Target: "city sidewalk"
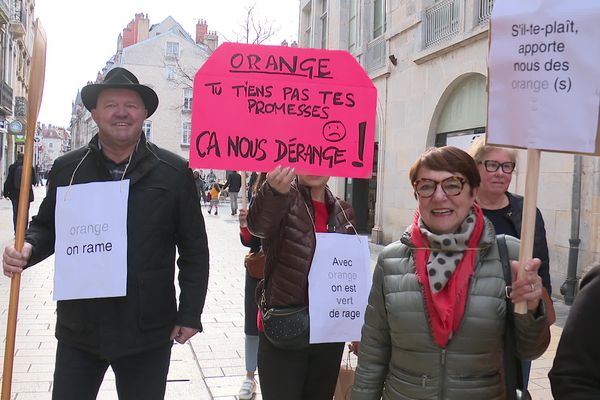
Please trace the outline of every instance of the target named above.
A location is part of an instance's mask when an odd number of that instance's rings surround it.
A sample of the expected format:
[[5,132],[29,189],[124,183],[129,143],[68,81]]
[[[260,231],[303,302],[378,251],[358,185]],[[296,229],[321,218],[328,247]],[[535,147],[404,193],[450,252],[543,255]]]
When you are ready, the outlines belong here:
[[[219,216],[207,215],[203,206],[209,241],[211,265],[209,288],[204,311],[202,318],[204,330],[184,345],[174,345],[165,399],[224,400],[235,400],[245,374],[244,361],[243,305],[244,282],[243,257],[248,250],[239,243],[237,216],[229,216],[229,202],[221,202]],[[53,256],[22,274],[12,389],[12,400],[41,400],[50,399],[56,344],[54,335],[55,319],[55,304],[52,300],[53,272]],[[543,357],[533,362],[530,385],[530,390],[534,399],[545,400],[552,399],[547,378],[562,329],[558,326],[552,326],[552,343]],[[2,198],[0,202],[0,248],[13,241],[11,202]],[[5,335],[10,281],[2,276],[0,280],[0,334]],[[109,370],[99,395],[100,400],[117,400],[113,373]],[[569,308],[557,301],[558,325],[563,326]],[[35,188],[36,200],[33,204],[31,215],[35,214],[44,193],[44,187]],[[382,247],[371,244],[372,259],[373,265]],[[258,393],[254,400],[262,400]]]

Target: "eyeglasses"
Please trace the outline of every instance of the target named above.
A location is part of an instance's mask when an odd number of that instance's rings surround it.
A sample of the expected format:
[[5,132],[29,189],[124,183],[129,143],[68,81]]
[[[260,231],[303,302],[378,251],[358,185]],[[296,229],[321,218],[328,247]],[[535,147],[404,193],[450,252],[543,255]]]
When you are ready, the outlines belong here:
[[491,172],[496,172],[500,167],[504,173],[509,174],[513,172],[515,168],[516,164],[513,162],[508,162],[500,163],[496,161],[492,160],[486,160],[481,163],[485,166],[486,171]]
[[432,197],[436,190],[439,183],[444,193],[448,196],[457,196],[461,193],[465,183],[465,179],[457,176],[452,176],[440,181],[442,182],[424,178],[418,180],[413,183],[414,190],[420,197],[427,198]]

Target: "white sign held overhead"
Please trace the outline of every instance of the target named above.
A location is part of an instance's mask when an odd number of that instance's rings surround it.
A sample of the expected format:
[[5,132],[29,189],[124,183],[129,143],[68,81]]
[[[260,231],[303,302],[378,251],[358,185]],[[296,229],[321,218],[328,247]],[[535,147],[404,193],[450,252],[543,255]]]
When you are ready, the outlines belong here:
[[598,153],[597,139],[599,135],[600,83],[600,2],[596,0],[503,0],[495,3],[490,26],[488,125],[487,143],[492,144],[543,150],[584,153]]

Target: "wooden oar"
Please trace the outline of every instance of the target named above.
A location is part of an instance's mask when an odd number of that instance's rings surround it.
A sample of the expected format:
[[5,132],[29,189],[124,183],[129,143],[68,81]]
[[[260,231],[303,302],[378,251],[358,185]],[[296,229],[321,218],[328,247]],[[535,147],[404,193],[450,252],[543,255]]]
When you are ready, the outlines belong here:
[[[19,252],[23,249],[28,216],[29,198],[29,193],[31,185],[31,179],[33,152],[33,146],[38,114],[42,98],[45,73],[46,51],[46,36],[38,18],[34,25],[35,34],[33,48],[32,64],[30,72],[25,145],[16,228],[15,237],[15,247]],[[15,339],[21,274],[14,274],[11,283],[5,348],[1,400],[10,400],[14,357]]]
[[[539,170],[541,151],[537,149],[527,149],[527,166],[525,186],[524,202],[522,216],[522,225],[520,235],[520,246],[519,259],[520,267],[518,277],[521,278],[525,273],[525,263],[532,258],[533,250],[535,227],[536,210],[539,175]],[[527,314],[527,302],[515,303],[514,312],[520,314]]]

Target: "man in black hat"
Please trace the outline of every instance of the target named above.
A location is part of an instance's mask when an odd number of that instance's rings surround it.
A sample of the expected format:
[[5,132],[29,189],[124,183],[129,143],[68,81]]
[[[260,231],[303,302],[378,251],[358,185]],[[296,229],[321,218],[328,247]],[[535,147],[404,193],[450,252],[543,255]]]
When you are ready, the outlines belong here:
[[[205,227],[191,171],[185,160],[146,141],[142,131],[143,122],[157,110],[158,97],[150,87],[139,84],[138,79],[127,69],[116,67],[107,73],[103,82],[85,86],[81,93],[82,100],[98,127],[98,133],[86,147],[71,152],[57,159],[49,175],[48,193],[27,232],[25,245],[19,254],[12,245],[5,249],[3,260],[4,275],[10,277],[50,256],[56,248],[55,291],[59,277],[59,256],[64,257],[61,246],[73,237],[92,238],[97,242],[111,234],[109,224],[94,226],[74,223],[66,234],[61,232],[61,220],[55,218],[55,210],[68,214],[68,219],[90,216],[101,223],[103,215],[126,209],[123,240],[83,246],[84,252],[103,251],[107,257],[113,257],[119,244],[125,248],[122,267],[126,274],[122,282],[126,294],[102,297],[83,294],[58,301],[56,332],[58,342],[52,399],[68,400],[95,399],[106,370],[110,364],[115,374],[119,399],[163,399],[173,340],[183,343],[202,329],[201,316],[207,291],[209,258]],[[89,202],[66,207],[58,202],[67,202],[77,192],[102,198],[102,212],[88,207]],[[108,190],[91,191],[92,184],[107,188],[116,185],[128,193],[121,204],[111,198]],[[177,303],[174,284],[176,248],[178,252],[180,297]],[[87,260],[78,249],[72,260]],[[93,273],[102,274],[105,268],[101,267]],[[90,266],[75,262],[83,269]]]

